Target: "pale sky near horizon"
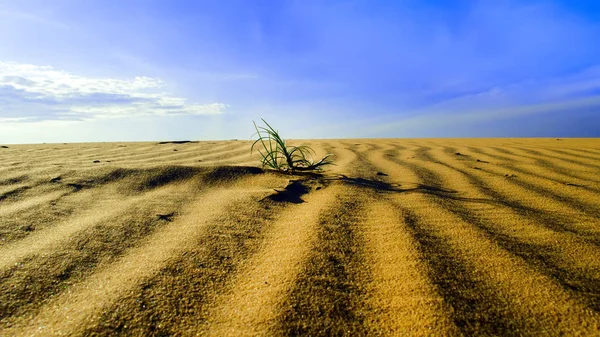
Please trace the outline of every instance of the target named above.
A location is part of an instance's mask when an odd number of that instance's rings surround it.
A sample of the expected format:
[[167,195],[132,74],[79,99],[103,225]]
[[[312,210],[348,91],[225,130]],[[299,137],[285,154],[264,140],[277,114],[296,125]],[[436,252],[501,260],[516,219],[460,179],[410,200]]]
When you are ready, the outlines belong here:
[[288,138],[432,137],[600,137],[600,1],[554,1],[506,0],[456,1],[447,0],[275,1],[228,0],[212,1],[148,0],[14,0],[0,0],[0,144],[56,142],[240,139],[249,139],[254,131],[252,122],[264,118]]

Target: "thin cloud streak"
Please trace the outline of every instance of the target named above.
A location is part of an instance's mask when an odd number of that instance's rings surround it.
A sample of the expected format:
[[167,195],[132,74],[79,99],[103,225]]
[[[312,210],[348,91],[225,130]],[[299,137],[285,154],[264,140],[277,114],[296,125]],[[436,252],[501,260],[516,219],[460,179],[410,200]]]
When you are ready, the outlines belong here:
[[[422,111],[412,116],[378,123],[366,122],[364,123],[373,125],[363,129],[362,136],[374,137],[378,135],[394,133],[400,137],[436,137],[436,133],[444,133],[444,137],[460,137],[460,132],[464,132],[465,126],[475,130],[479,124],[492,124],[507,120],[531,120],[532,117],[539,120],[544,120],[544,116],[550,115],[554,113],[561,113],[565,115],[574,114],[582,110],[593,109],[600,110],[600,96],[596,96],[549,103],[513,106],[498,108],[448,112],[444,110],[438,110]],[[507,133],[503,136],[513,137],[518,135]],[[498,137],[502,135],[490,134],[489,137]],[[459,129],[459,132],[453,131]]]

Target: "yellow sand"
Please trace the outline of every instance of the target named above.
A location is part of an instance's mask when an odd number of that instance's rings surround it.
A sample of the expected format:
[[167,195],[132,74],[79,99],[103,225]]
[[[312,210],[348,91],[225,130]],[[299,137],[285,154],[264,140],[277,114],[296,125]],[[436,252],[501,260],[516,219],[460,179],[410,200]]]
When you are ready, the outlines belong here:
[[[341,335],[561,335],[600,336],[600,139],[347,139],[293,141],[292,145],[311,145],[320,156],[333,152],[336,166],[331,166],[319,177],[286,175],[259,171],[257,154],[251,155],[249,141],[170,143],[109,143],[10,145],[0,149],[0,336],[105,335]],[[281,192],[295,179],[306,189]]]

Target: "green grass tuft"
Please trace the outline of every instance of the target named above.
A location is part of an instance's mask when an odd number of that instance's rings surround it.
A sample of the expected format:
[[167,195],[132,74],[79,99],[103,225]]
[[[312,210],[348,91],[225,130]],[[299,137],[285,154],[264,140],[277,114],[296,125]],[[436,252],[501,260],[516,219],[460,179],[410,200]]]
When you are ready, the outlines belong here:
[[259,143],[263,146],[263,152],[259,149],[258,151],[262,158],[261,161],[263,167],[268,167],[272,169],[284,172],[288,172],[292,174],[298,171],[315,171],[322,170],[322,167],[328,165],[334,165],[330,158],[334,154],[328,154],[318,161],[314,161],[312,155],[315,153],[313,149],[307,146],[287,146],[285,140],[281,138],[278,132],[274,129],[263,119],[262,120],[267,127],[258,126],[253,122],[256,130],[257,140],[252,144],[251,151],[253,151],[255,146]]

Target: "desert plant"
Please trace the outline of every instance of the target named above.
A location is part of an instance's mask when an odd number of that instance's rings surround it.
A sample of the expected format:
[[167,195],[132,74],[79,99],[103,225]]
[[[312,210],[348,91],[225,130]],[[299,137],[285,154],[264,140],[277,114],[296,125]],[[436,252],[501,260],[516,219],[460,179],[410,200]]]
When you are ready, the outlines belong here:
[[263,119],[262,120],[267,127],[258,126],[253,121],[256,131],[255,135],[259,138],[252,144],[251,153],[259,142],[262,146],[264,151],[258,150],[262,158],[261,161],[263,167],[269,167],[275,170],[286,172],[293,174],[297,171],[310,171],[321,170],[324,165],[333,165],[332,161],[328,159],[334,154],[328,154],[318,161],[314,161],[312,155],[315,153],[313,149],[307,146],[287,146],[285,140],[281,138],[278,132],[274,129]]

